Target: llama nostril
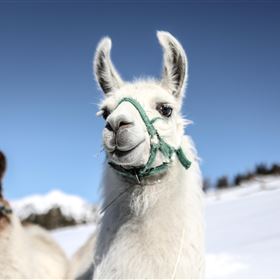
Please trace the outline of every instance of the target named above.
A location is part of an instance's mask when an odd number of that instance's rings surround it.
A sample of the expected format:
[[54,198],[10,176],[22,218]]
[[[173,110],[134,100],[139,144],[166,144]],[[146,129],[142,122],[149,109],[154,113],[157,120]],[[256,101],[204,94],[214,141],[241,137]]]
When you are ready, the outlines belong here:
[[106,122],[107,120],[106,126],[105,126],[108,130],[116,133],[119,129],[128,127],[134,124],[133,123],[131,120],[131,118],[128,118],[126,115],[122,114],[117,115],[113,113],[107,118]]
[[130,126],[134,123],[130,122],[122,121],[119,123],[119,127],[117,128],[125,128]]
[[108,122],[107,121],[105,128],[106,128],[110,131],[114,131],[110,123]]

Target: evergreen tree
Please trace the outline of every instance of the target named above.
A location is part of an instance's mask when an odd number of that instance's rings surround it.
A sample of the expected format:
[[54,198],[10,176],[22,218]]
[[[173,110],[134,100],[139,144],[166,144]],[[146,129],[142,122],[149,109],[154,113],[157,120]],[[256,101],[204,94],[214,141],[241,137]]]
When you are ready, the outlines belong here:
[[271,174],[276,175],[280,175],[280,164],[273,164],[271,168]]
[[210,178],[204,178],[203,183],[203,191],[206,192],[211,188],[211,183],[209,179]]
[[229,182],[227,176],[223,176],[221,177],[217,180],[217,184],[216,185],[217,189],[219,189],[228,188],[229,186]]
[[268,168],[266,164],[262,163],[260,165],[259,163],[256,167],[255,171],[256,175],[268,175],[270,173]]
[[244,176],[243,176],[239,174],[237,174],[234,178],[234,185],[236,186],[240,185],[243,180],[244,180]]

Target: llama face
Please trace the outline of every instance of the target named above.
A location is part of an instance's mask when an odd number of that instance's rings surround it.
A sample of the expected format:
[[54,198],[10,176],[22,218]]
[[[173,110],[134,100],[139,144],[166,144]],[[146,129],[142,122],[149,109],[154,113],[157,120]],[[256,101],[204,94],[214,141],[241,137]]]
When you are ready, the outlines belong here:
[[[105,120],[105,126],[103,132],[103,141],[107,154],[109,160],[126,168],[142,166],[146,164],[150,155],[151,140],[145,124],[136,108],[130,102],[123,102],[119,104],[124,97],[129,97],[137,100],[145,111],[150,120],[157,118],[154,125],[159,134],[167,143],[175,148],[180,146],[184,130],[184,122],[180,115],[181,102],[186,79],[186,72],[187,66],[186,57],[182,47],[177,40],[168,33],[164,32],[158,32],[158,37],[164,51],[164,71],[162,81],[149,80],[130,83],[123,82],[113,65],[110,59],[111,40],[108,38],[103,39],[97,49],[94,64],[96,78],[101,88],[105,94],[105,98],[100,105],[100,114],[102,114]],[[159,153],[156,158],[155,165],[161,165],[165,159]]]
[[[119,102],[125,97],[130,97],[137,100],[141,105],[150,119],[158,118],[153,124],[162,138],[173,147],[179,147],[181,143],[181,139],[183,135],[183,122],[180,113],[177,100],[158,84],[151,82],[137,82],[132,84],[126,84],[120,89],[113,94],[108,96],[102,103],[100,108],[104,115],[105,121],[105,127],[103,131],[103,142],[109,158],[112,161],[123,166],[133,167],[145,165],[149,157],[150,153],[151,140],[146,127],[137,110],[130,102],[123,102],[118,106]],[[161,164],[164,159],[159,154],[156,163],[157,165]]]

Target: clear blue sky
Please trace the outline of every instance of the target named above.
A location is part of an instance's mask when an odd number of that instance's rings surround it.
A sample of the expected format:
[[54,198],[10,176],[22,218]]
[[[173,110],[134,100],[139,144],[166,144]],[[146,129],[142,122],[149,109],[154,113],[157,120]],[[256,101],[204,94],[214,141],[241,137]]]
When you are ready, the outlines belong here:
[[7,3],[0,1],[0,147],[8,156],[9,168],[5,183],[6,195],[10,198],[17,198],[33,193],[44,193],[54,188],[59,188],[69,193],[78,194],[91,201],[99,201],[98,191],[104,155],[96,156],[101,149],[101,134],[103,121],[95,116],[97,109],[95,105],[101,97],[92,76],[92,57],[97,43],[102,36],[109,35],[113,41],[112,59],[124,78],[128,80],[139,75],[160,76],[162,53],[156,38],[156,30],[167,30],[180,40],[187,52],[189,60],[189,85],[183,110],[185,115],[195,123],[186,131],[193,136],[202,159],[202,169],[205,176],[214,180],[225,174],[230,176],[249,169],[259,162],[271,163],[280,161],[280,3],[274,2],[213,2],[165,3],[161,2],[145,3],[97,3],[81,2],[43,2],[39,3],[18,1]]

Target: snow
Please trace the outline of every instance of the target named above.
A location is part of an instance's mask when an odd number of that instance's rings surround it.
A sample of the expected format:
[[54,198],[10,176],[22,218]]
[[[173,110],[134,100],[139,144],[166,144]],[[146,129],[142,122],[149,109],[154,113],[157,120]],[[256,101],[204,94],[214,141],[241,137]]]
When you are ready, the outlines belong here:
[[237,188],[223,193],[216,202],[213,197],[207,198],[206,217],[206,239],[208,256],[207,257],[207,276],[210,278],[267,278],[280,277],[280,225],[279,221],[280,199],[280,179],[267,181],[264,186],[258,182],[251,182],[245,187]]
[[22,220],[26,218],[32,214],[45,214],[51,209],[56,207],[60,208],[61,211],[64,216],[73,218],[77,222],[87,221],[89,222],[95,220],[96,214],[92,205],[81,198],[77,196],[73,195],[66,194],[58,190],[54,190],[44,195],[34,195],[30,196],[17,200],[11,202],[13,208],[15,212],[20,218]]
[[[206,200],[206,243],[207,247],[206,268],[206,278],[280,278],[280,225],[279,221],[280,207],[280,177],[268,177],[266,178],[259,178],[240,187],[233,188],[221,192],[217,195],[211,194],[207,195]],[[69,256],[86,241],[89,236],[95,229],[94,225],[81,226],[53,231],[53,235],[57,241],[61,244]]]

